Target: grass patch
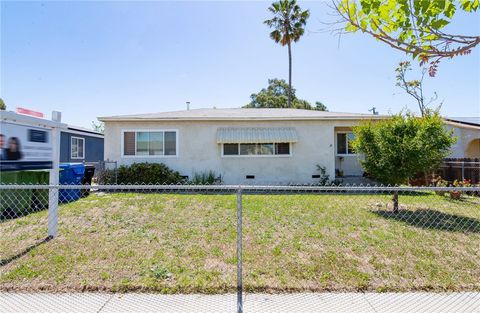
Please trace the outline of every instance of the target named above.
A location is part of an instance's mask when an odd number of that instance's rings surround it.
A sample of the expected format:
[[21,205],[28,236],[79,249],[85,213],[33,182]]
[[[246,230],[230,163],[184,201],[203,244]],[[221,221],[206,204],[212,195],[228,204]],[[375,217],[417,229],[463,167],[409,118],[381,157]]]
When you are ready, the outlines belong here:
[[[390,212],[390,196],[357,194],[353,195],[244,195],[244,282],[247,291],[399,291],[428,290],[441,291],[480,290],[480,198],[469,197],[461,201],[452,201],[447,198],[428,193],[417,195],[400,195],[401,210],[397,215]],[[93,194],[87,198],[61,206],[59,214],[59,237],[49,241],[41,241],[46,237],[47,213],[43,211],[0,223],[0,290],[49,291],[153,291],[165,293],[219,293],[236,291],[236,199],[234,195],[179,195],[136,193],[107,194]]]

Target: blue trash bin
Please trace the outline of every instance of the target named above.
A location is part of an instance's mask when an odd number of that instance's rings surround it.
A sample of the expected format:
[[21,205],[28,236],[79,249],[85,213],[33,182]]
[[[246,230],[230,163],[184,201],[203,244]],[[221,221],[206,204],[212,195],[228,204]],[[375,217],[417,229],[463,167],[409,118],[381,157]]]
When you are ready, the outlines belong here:
[[[84,164],[80,163],[61,163],[60,166],[60,174],[59,181],[60,185],[81,185],[82,180],[84,176],[85,170]],[[81,189],[59,189],[59,199],[60,203],[64,203],[74,201],[80,199],[81,193]]]

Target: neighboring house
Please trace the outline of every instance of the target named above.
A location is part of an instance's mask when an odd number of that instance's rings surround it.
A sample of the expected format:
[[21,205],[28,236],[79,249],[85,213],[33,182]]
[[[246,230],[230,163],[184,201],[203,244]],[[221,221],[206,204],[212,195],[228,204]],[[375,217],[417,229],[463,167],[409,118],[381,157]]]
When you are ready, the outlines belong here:
[[446,128],[453,130],[453,134],[457,139],[457,141],[451,149],[451,153],[441,166],[438,173],[441,177],[451,182],[455,180],[468,180],[476,184],[480,183],[480,117],[466,117],[464,118],[444,118],[445,122]]
[[339,174],[346,176],[362,176],[363,172],[359,162],[359,156],[353,152],[349,143],[352,138],[352,127],[367,119],[381,119],[389,117],[367,114],[340,113],[295,109],[198,109],[181,111],[148,114],[100,117],[99,120],[105,122],[105,159],[117,161],[119,165],[127,165],[137,162],[160,162],[190,178],[195,174],[211,170],[222,176],[225,184],[276,184],[299,183],[308,184],[318,182],[319,176],[317,165],[324,166],[332,179]]
[[450,158],[480,158],[480,117],[467,117],[465,118],[445,118],[445,123],[448,129],[453,129],[453,134],[457,137],[457,141],[452,148],[452,152]]
[[67,129],[61,131],[60,148],[60,162],[66,162],[70,163],[74,162],[91,163],[99,162],[104,160],[104,138],[103,134],[89,129],[69,125]]

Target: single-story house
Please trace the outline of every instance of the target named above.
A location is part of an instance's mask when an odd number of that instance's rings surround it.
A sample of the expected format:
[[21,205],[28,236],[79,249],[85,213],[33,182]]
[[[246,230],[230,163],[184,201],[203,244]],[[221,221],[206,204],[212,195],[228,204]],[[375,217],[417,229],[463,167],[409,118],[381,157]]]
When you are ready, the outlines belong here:
[[137,162],[160,162],[190,178],[195,174],[212,170],[222,177],[224,184],[280,184],[297,183],[308,184],[318,182],[320,173],[316,165],[324,167],[331,179],[340,175],[346,177],[353,176],[362,177],[363,171],[359,162],[359,156],[353,152],[349,143],[352,138],[352,127],[367,119],[381,119],[389,117],[369,114],[341,113],[293,109],[239,109],[199,109],[148,114],[101,117],[98,119],[105,123],[105,159],[118,162],[118,165],[127,165]]
[[444,119],[447,129],[453,129],[453,135],[457,137],[457,141],[451,150],[452,152],[449,158],[461,158],[480,159],[480,117],[476,117],[460,118],[449,117]]
[[68,125],[67,129],[61,130],[60,147],[60,162],[66,162],[70,163],[74,162],[91,163],[96,163],[104,161],[104,138],[103,134],[86,128],[76,126]]

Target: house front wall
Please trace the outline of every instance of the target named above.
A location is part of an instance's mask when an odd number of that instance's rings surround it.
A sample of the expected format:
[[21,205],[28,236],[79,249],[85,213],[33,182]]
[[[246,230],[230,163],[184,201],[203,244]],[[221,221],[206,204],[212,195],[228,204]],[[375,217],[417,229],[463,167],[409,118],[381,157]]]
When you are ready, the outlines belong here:
[[360,155],[338,155],[335,157],[336,163],[335,167],[338,171],[336,172],[343,174],[336,177],[359,177],[363,176],[364,171],[360,162]]
[[[331,179],[335,177],[335,150],[334,132],[335,126],[350,127],[354,121],[337,121],[202,121],[122,122],[106,121],[105,126],[105,160],[117,161],[119,165],[129,165],[136,162],[156,162],[163,163],[185,176],[192,178],[194,174],[213,170],[216,174],[221,175],[225,184],[281,184],[296,183],[309,184],[318,182],[318,178],[312,178],[312,175],[320,175],[316,165],[325,166]],[[295,127],[299,141],[291,144],[291,155],[287,156],[222,156],[222,146],[216,142],[217,130],[221,127]],[[122,149],[123,131],[136,130],[177,130],[177,156],[123,156]],[[247,175],[253,175],[255,179],[246,179]]]
[[450,155],[447,157],[452,158],[480,158],[480,130],[473,127],[461,127],[450,125],[446,125],[447,129],[453,130],[453,134],[457,139],[456,143],[452,146]]

